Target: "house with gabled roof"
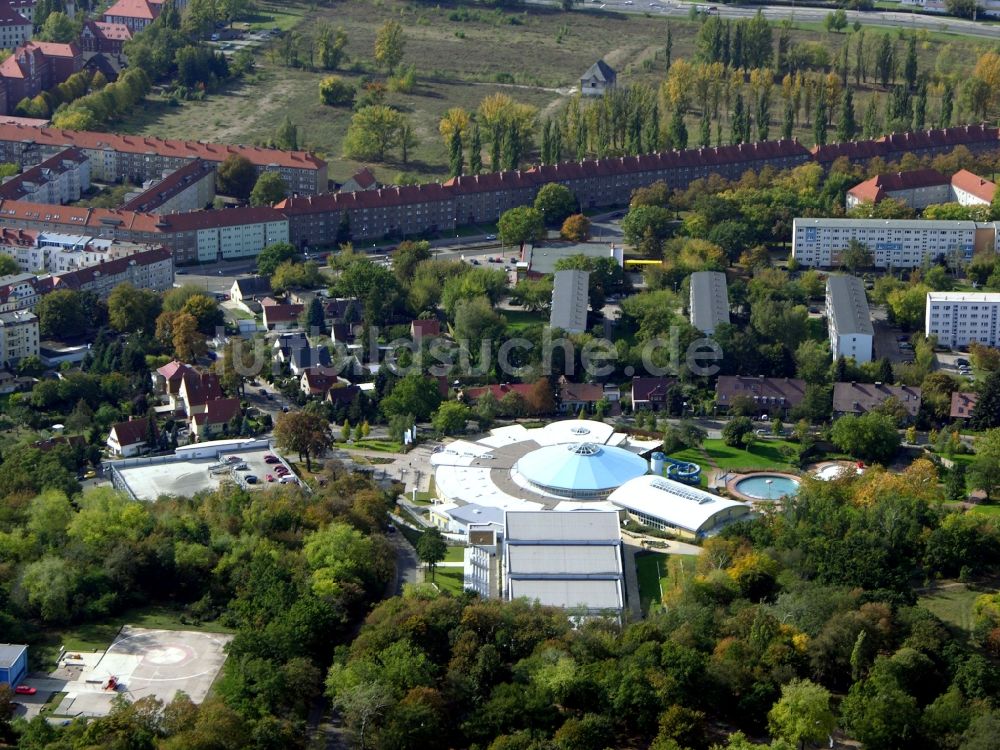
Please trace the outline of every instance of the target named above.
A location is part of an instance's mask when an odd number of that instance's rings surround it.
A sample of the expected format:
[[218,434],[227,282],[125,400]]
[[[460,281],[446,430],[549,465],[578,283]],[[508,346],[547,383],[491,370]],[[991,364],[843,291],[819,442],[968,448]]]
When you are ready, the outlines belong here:
[[225,432],[229,424],[237,417],[243,416],[239,398],[221,398],[206,403],[204,409],[190,416],[189,421],[191,434],[195,436],[200,440],[204,440],[214,435]]
[[602,59],[594,63],[583,75],[580,80],[580,93],[585,96],[601,96],[609,89],[613,88],[616,84],[617,73]]
[[155,447],[151,442],[157,438],[158,431],[155,423],[147,417],[133,418],[126,421],[116,423],[112,426],[106,443],[113,455],[126,458],[138,455]]

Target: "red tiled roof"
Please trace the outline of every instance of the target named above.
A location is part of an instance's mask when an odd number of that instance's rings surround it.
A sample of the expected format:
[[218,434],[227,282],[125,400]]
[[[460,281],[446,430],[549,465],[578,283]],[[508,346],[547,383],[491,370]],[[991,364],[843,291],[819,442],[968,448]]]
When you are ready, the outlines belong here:
[[193,369],[191,366],[178,360],[174,359],[169,363],[157,369],[158,374],[168,381],[182,378],[185,372]]
[[214,162],[221,162],[233,154],[243,156],[256,166],[263,167],[273,166],[300,169],[321,169],[326,163],[307,151],[286,151],[258,147],[191,141],[87,131],[74,131],[51,128],[35,128],[16,125],[0,125],[0,140],[33,142],[44,145],[64,145],[93,150],[113,150],[124,153],[142,154],[155,153],[165,156],[191,159],[200,158]]
[[223,394],[218,377],[215,373],[207,372],[198,372],[192,368],[182,373],[182,379],[184,386],[188,408],[194,406],[209,405],[223,398]]
[[192,417],[195,424],[200,426],[207,424],[213,425],[226,424],[241,413],[240,400],[237,398],[220,398],[220,399],[209,401],[206,406],[206,411],[197,414]]
[[195,159],[172,172],[164,178],[122,205],[120,210],[147,211],[151,212],[156,208],[202,179],[214,178],[216,165],[201,159]]
[[39,41],[29,41],[24,47],[33,47],[41,51],[44,56],[51,57],[75,57],[82,54],[76,42],[66,43],[59,43]]
[[320,394],[325,393],[338,383],[337,371],[331,368],[317,367],[311,367],[304,370],[303,377],[307,387],[312,394]]
[[974,392],[953,392],[951,400],[950,417],[953,419],[960,419],[969,418],[978,401],[978,393]]
[[117,275],[123,273],[130,265],[146,266],[172,259],[172,253],[169,249],[160,247],[117,258],[94,265],[60,274],[54,278],[54,286],[72,289],[79,289],[96,280],[99,275],[104,277]]
[[7,199],[16,200],[28,194],[28,189],[24,183],[29,182],[37,184],[42,184],[51,181],[45,172],[51,172],[57,175],[70,171],[71,168],[66,166],[66,161],[79,165],[87,161],[87,157],[79,150],[72,148],[68,148],[50,157],[44,161],[0,185],[0,199]]
[[264,318],[268,324],[291,322],[296,321],[304,309],[304,305],[288,304],[263,305],[263,314]]
[[488,391],[492,392],[494,396],[497,400],[501,400],[507,393],[515,392],[527,397],[531,392],[533,386],[530,384],[495,384],[485,386],[463,389],[463,397],[470,401],[475,401]]
[[411,335],[415,338],[421,337],[436,336],[440,334],[440,321],[436,319],[416,319],[411,322]]
[[660,401],[665,400],[670,388],[676,383],[676,379],[669,377],[643,377],[637,376],[633,378],[631,386],[631,393],[633,402]]
[[104,13],[104,17],[124,17],[140,19],[152,21],[157,17],[162,9],[162,4],[158,3],[151,3],[146,0],[119,0]]
[[950,184],[948,178],[933,169],[920,169],[915,170],[877,175],[856,185],[848,190],[848,194],[861,201],[880,202],[888,193]]
[[951,183],[954,188],[962,190],[988,203],[992,202],[996,188],[996,184],[969,171],[962,169],[957,172],[952,176]]
[[604,397],[602,385],[589,383],[576,383],[565,381],[560,383],[560,399],[561,403],[575,402],[596,403]]
[[376,178],[369,168],[366,166],[361,169],[351,177],[364,191],[376,184]]
[[[111,430],[117,438],[119,446],[123,448],[129,446],[144,443],[149,432],[149,417],[143,417],[113,424]],[[154,437],[157,433],[155,422],[152,426]]]
[[913,418],[918,413],[921,403],[921,389],[907,386],[896,386],[877,383],[838,382],[834,384],[833,401],[833,411],[839,413],[864,414],[891,397],[895,398],[901,403],[908,414]]
[[89,21],[85,24],[90,26],[95,33],[110,41],[128,41],[132,39],[132,33],[128,27],[123,24],[100,21]]

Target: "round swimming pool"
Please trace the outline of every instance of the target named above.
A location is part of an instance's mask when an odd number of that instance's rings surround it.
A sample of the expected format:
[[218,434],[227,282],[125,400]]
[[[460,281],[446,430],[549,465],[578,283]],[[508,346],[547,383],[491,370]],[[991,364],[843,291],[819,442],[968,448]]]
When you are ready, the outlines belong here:
[[778,475],[756,474],[740,480],[735,484],[735,490],[748,497],[760,500],[778,500],[785,496],[795,495],[799,487],[799,481],[790,477]]

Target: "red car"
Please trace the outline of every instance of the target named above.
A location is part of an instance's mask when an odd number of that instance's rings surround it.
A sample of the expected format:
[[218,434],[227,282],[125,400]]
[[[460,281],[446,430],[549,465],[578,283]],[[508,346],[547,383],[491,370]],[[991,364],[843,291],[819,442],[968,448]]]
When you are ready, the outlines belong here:
[[275,481],[275,477],[271,474],[270,473],[265,475],[265,480],[268,482],[273,482]]
[[26,685],[17,685],[14,690],[15,694],[24,695],[34,695],[37,693],[37,689],[33,687]]
[[268,464],[274,464],[279,463],[279,459],[275,456],[271,454],[264,455],[264,462]]
[[289,471],[283,467],[279,467],[274,470],[274,474],[281,476],[288,475]]

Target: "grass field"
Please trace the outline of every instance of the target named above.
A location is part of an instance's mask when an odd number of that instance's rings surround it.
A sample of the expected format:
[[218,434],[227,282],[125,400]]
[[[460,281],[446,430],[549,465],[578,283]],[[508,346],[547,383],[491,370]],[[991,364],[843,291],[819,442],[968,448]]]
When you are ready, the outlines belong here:
[[[788,441],[762,437],[753,447],[751,451],[728,446],[720,439],[706,439],[703,444],[703,448],[712,458],[720,469],[732,470],[745,469],[792,471],[797,470],[788,463],[779,451],[782,445],[794,446]],[[705,473],[710,467],[701,451],[694,449],[688,449],[671,455],[674,459],[693,462],[702,466],[704,479]]]
[[544,324],[548,323],[549,317],[541,313],[532,312],[525,310],[518,310],[504,309],[501,312],[507,322],[507,331],[513,334],[523,330],[533,325]]
[[923,595],[918,598],[918,604],[931,612],[942,620],[968,633],[972,626],[972,609],[976,598],[984,592],[973,590],[962,584],[949,584],[946,588],[940,588],[931,593]]
[[972,507],[970,512],[976,513],[984,515],[1000,517],[1000,505],[976,505]]
[[[666,72],[664,45],[668,20],[658,16],[609,12],[581,6],[568,15],[553,8],[525,8],[509,12],[458,3],[417,4],[401,0],[346,1],[326,8],[294,0],[285,3],[263,3],[249,26],[256,29],[277,27],[298,35],[297,46],[307,65],[317,27],[322,21],[345,30],[347,60],[336,73],[355,85],[365,76],[385,74],[373,68],[373,41],[379,25],[392,18],[402,23],[407,37],[403,63],[415,66],[419,83],[412,94],[389,93],[387,102],[409,116],[419,142],[408,165],[393,161],[373,165],[378,178],[391,182],[401,171],[429,179],[447,175],[448,151],[437,130],[441,115],[453,106],[474,110],[485,96],[502,91],[537,108],[543,117],[555,113],[571,96],[581,74],[599,57],[617,70],[620,84],[646,83],[658,87]],[[343,157],[342,141],[352,113],[349,107],[331,108],[319,103],[318,84],[330,72],[284,67],[264,49],[257,54],[257,73],[199,101],[174,106],[156,97],[117,128],[128,133],[251,144],[266,142],[286,115],[299,125],[301,145],[315,150],[330,162],[330,179],[343,181],[361,165]],[[970,66],[985,42],[944,34],[919,34],[918,54],[921,70],[931,70],[944,44],[958,47],[952,58]],[[694,58],[697,22],[671,18],[674,58]],[[816,26],[793,25],[792,41],[818,43],[829,47],[832,59],[847,35],[828,33]],[[864,112],[869,92],[865,89],[855,96],[856,113]],[[794,134],[811,143],[811,125],[803,122]],[[692,135],[698,132],[697,113],[689,114],[688,129]],[[781,108],[774,104],[772,135],[778,131]],[[868,34],[894,33],[877,27]],[[936,111],[937,101],[931,101],[928,112]]]
[[443,562],[463,562],[464,558],[464,546],[448,546]]
[[173,608],[156,605],[127,611],[107,618],[103,621],[71,627],[41,631],[37,642],[31,644],[33,669],[41,668],[48,669],[54,668],[60,645],[70,650],[92,651],[106,649],[112,642],[123,625],[153,629],[229,633],[235,632],[215,621],[194,624],[190,620],[182,622],[182,612]]
[[435,572],[433,581],[441,590],[454,595],[460,595],[463,591],[463,587],[464,577],[462,568],[444,568],[438,567]]
[[651,606],[660,604],[666,594],[685,585],[686,580],[695,572],[696,558],[683,555],[674,555],[652,552],[644,552],[636,556],[637,571],[641,608],[644,614],[648,612]]

